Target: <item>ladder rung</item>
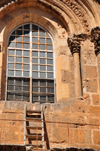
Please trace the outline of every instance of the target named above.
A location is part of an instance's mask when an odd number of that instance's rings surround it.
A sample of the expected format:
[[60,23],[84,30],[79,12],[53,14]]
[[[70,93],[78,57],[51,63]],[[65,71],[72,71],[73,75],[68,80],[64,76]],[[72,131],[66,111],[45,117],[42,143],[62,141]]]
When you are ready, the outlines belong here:
[[41,113],[41,111],[37,110],[26,110],[27,113]]
[[33,126],[35,127],[31,126],[26,126],[26,129],[36,129],[41,130],[42,128],[43,127],[39,127]]
[[[25,108],[24,117],[25,121],[26,125],[25,123],[24,129],[27,130],[25,129],[29,130],[33,129],[35,131],[31,133],[28,132],[26,135],[26,131],[24,131],[24,141],[25,139],[24,144],[27,146],[33,146],[35,150],[39,149],[41,149],[39,150],[44,149],[44,127],[43,123],[44,125],[43,120],[43,109],[41,110],[32,110]],[[30,122],[34,122],[34,124],[37,122],[42,122],[42,125],[36,125],[30,126]],[[26,144],[26,141],[27,139],[34,140],[33,144]],[[26,123],[27,124],[26,121],[28,121],[29,125],[27,127]],[[40,130],[39,133],[35,130]]]
[[34,139],[38,136],[38,139],[42,139],[42,135],[38,135],[35,134],[33,135],[26,135],[27,138],[34,138]]
[[36,121],[41,121],[43,119],[39,118],[26,117],[26,121],[33,120],[34,121],[38,120]]
[[37,147],[42,147],[44,145],[40,144],[36,145],[38,144],[26,144],[26,146],[31,146],[35,147],[39,146]]

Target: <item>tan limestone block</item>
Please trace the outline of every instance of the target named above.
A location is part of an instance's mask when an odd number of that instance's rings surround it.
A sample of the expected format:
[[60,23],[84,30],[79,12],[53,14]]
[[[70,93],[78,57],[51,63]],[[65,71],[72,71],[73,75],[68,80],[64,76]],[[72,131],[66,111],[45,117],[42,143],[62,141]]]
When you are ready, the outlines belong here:
[[67,84],[60,84],[60,87],[58,93],[58,97],[60,101],[60,99],[69,98],[69,85]]
[[100,117],[100,107],[98,106],[94,106],[90,105],[89,107],[88,105],[88,113],[89,113],[94,116],[96,117]]
[[62,82],[72,84],[70,83],[74,83],[74,77],[71,72],[70,72],[66,70],[62,70],[61,72],[62,78]]
[[87,106],[91,104],[90,94],[84,93],[83,92],[83,96],[84,102]]
[[98,64],[98,73],[100,79],[100,64]]
[[68,128],[67,124],[66,127],[63,127],[61,123],[60,125],[59,123],[55,125],[52,129],[52,136],[50,137],[50,141],[53,142],[59,143],[57,142],[61,143],[63,142],[64,143],[68,143]]
[[14,28],[17,26],[16,20],[14,19],[13,19],[8,23],[6,29],[7,27],[7,31],[10,35],[10,33],[13,29]]
[[97,67],[95,66],[86,66],[87,78],[97,78]]
[[84,133],[85,131],[85,145],[91,145],[92,143],[92,136],[91,129],[90,131],[87,127],[87,129],[85,129]]
[[61,66],[62,70],[69,70],[69,56],[67,56],[63,55],[65,56],[60,56],[61,62]]
[[73,128],[69,129],[69,137],[70,145],[74,145],[78,143],[81,144],[85,142],[84,130],[80,129],[71,129]]
[[27,4],[27,6],[31,7],[33,7],[31,6],[36,7],[36,2],[32,1],[33,2],[28,1]]
[[24,24],[25,22],[29,22],[30,18],[30,14],[28,13],[26,13],[22,15],[23,19]]
[[100,64],[100,54],[98,54],[97,59],[98,64]]
[[89,114],[86,120],[86,123],[89,124],[96,126],[99,126],[100,124],[100,117],[96,117],[90,114],[90,116]]
[[90,79],[92,80],[87,80],[87,85],[86,83],[87,87],[86,85],[87,92],[97,92],[98,90],[98,84],[96,83],[98,83],[96,79]]
[[74,105],[71,106],[71,108],[72,112],[77,113],[77,112],[82,113],[86,113],[87,111],[88,106],[84,103],[86,102],[80,101],[75,101]]
[[100,145],[100,131],[93,131],[93,140],[95,145]]
[[61,74],[61,70],[63,66],[62,59],[64,58],[61,56],[60,55],[57,59],[57,70],[56,74],[57,72],[56,78],[57,76],[57,100],[60,100],[65,98],[69,98],[69,85],[65,83],[62,83],[61,79],[62,75]]
[[92,99],[93,105],[100,105],[100,98],[99,94],[92,94]]
[[0,68],[2,65],[2,52],[0,52]]

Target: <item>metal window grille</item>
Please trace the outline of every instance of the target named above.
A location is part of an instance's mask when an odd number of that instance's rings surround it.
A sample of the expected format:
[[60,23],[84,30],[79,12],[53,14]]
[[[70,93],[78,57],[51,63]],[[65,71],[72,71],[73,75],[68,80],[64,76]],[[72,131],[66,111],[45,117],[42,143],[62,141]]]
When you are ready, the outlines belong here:
[[46,30],[41,27],[37,25],[32,23],[27,23],[29,24],[22,25],[16,28],[11,34],[8,41],[7,57],[7,61],[6,82],[6,100],[25,101],[37,102],[42,103],[49,102],[53,103],[55,98],[54,91],[55,84],[54,81],[54,77],[53,48],[52,40],[49,34]]

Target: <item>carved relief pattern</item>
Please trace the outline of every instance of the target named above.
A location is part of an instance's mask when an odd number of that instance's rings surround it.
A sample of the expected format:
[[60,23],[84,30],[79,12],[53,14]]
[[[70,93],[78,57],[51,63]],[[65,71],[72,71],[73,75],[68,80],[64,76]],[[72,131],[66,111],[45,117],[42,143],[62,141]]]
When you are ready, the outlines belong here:
[[[87,15],[85,14],[87,14],[85,10],[74,0],[58,0],[60,1],[59,4],[61,2],[65,4],[65,6],[68,6],[75,14],[79,19],[84,27],[85,31],[88,32],[90,31],[89,25],[89,21],[87,20],[89,20]],[[3,4],[2,5],[0,9],[0,11],[7,7],[7,6],[17,2],[18,3],[20,3],[24,1],[25,0],[14,0],[10,1],[12,0],[8,0]]]
[[98,55],[100,52],[100,27],[95,27],[97,28],[92,29],[91,34],[91,41],[94,42],[94,46],[96,55]]
[[75,35],[69,38],[68,39],[68,45],[70,49],[72,54],[75,53],[80,53],[80,39]]
[[86,13],[84,9],[81,8],[83,7],[80,7],[78,3],[73,0],[59,0],[68,6],[72,11],[73,9],[73,11],[76,15],[81,21],[81,22],[84,26],[85,29],[88,33],[90,30],[88,20],[87,16],[86,18]]

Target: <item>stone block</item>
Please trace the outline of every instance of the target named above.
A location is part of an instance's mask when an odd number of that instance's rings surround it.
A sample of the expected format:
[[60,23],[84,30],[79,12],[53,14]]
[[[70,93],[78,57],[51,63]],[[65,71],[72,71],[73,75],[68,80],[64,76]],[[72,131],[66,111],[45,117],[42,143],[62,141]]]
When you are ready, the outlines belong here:
[[98,64],[98,69],[99,79],[100,77],[100,64]]
[[95,79],[90,79],[92,80],[87,80],[86,83],[86,88],[87,92],[97,92],[98,91],[98,87],[97,80]]
[[90,94],[83,93],[83,97],[85,105],[90,105],[91,103]]
[[96,106],[91,106],[93,105],[89,106],[88,107],[88,113],[89,113],[94,116],[96,117],[100,117],[100,107]]
[[86,141],[85,140],[84,130],[80,129],[71,129],[73,128],[69,129],[69,141],[70,145],[74,145],[80,143],[78,144],[82,144]]
[[90,129],[89,131],[87,127],[84,132],[85,134],[85,144],[90,145],[92,145],[92,134]]
[[82,113],[86,113],[87,111],[87,107],[84,102],[80,101],[81,102],[76,101],[74,104],[74,105],[71,106],[71,111],[75,113],[78,112]]
[[86,66],[87,78],[97,78],[97,67],[95,66]]
[[92,94],[92,99],[93,105],[100,105],[100,98],[99,94]]
[[62,82],[69,83],[74,83],[74,77],[72,73],[68,71],[64,70],[62,70],[61,73],[62,78]]
[[57,142],[62,143],[68,143],[68,128],[67,124],[66,127],[63,127],[62,124],[58,124],[60,123],[53,125],[52,130],[52,134],[50,138],[50,142],[54,143],[52,142],[59,143]]
[[86,124],[94,125],[95,126],[99,126],[100,124],[100,117],[96,117],[90,114],[91,115],[88,115],[86,120]]
[[100,131],[93,131],[93,140],[95,145],[100,145]]

